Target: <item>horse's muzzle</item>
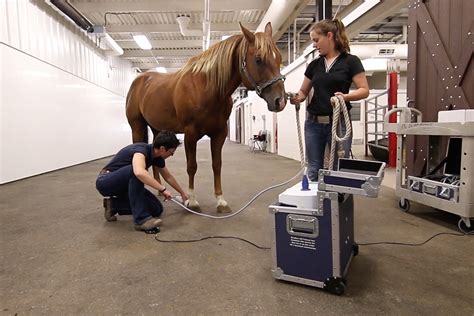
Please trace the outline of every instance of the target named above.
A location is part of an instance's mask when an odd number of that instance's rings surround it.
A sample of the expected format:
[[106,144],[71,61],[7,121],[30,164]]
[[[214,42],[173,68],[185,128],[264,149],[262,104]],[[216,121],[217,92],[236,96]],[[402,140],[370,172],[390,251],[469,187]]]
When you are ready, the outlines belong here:
[[275,111],[281,111],[285,108],[286,104],[287,101],[285,97],[279,97],[274,99],[274,107]]

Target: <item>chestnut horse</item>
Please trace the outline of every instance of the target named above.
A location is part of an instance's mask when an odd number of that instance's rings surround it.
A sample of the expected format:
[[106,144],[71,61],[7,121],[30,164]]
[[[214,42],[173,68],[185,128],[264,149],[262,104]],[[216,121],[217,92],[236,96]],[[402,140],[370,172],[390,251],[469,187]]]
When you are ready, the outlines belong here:
[[197,141],[205,135],[210,137],[212,160],[212,167],[214,174],[214,190],[217,200],[217,212],[229,212],[230,208],[224,199],[221,184],[222,149],[227,133],[227,122],[232,109],[231,95],[242,82],[249,90],[255,90],[259,96],[265,100],[269,111],[278,112],[284,109],[286,102],[284,86],[284,77],[280,73],[281,56],[271,36],[273,31],[269,22],[262,33],[253,33],[240,25],[243,34],[233,36],[217,43],[199,55],[192,58],[177,73],[165,74],[153,72],[146,72],[137,77],[133,82],[127,96],[126,111],[127,118],[132,130],[133,142],[147,142],[147,126],[149,126],[155,135],[162,129],[184,134],[184,141],[189,181],[189,207],[195,210],[200,210],[194,192],[194,177],[197,170],[196,153]]

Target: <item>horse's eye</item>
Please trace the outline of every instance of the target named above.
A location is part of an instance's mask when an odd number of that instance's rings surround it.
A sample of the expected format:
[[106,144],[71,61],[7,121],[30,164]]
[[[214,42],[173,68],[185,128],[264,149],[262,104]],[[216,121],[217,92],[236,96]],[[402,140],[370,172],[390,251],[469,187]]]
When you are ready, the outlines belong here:
[[259,65],[263,64],[263,61],[261,57],[259,56],[258,55],[255,59],[255,62]]

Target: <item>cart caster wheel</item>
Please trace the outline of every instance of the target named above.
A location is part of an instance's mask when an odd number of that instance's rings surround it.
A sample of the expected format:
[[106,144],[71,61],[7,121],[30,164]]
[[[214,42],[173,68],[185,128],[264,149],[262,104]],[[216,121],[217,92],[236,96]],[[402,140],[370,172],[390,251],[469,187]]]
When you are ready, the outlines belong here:
[[473,234],[474,232],[474,228],[471,222],[471,227],[468,227],[462,218],[458,221],[458,229],[464,234]]
[[359,245],[355,243],[354,243],[352,248],[353,252],[353,255],[354,257],[358,255],[359,251]]
[[398,204],[401,209],[406,212],[408,212],[410,208],[410,204],[409,200],[402,198],[400,199]]
[[346,285],[345,284],[341,278],[332,278],[325,282],[325,286],[324,289],[329,292],[336,295],[340,296],[340,295],[344,294]]

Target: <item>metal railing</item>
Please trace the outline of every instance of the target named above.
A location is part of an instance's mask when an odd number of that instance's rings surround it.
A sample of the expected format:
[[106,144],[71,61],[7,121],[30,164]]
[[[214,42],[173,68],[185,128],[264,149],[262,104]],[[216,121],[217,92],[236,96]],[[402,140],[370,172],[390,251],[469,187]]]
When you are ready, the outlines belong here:
[[[385,104],[381,104],[381,97],[388,94],[388,90],[383,92],[365,100],[364,101],[365,107],[364,139],[365,155],[368,156],[368,149],[369,135],[374,136],[375,139],[374,144],[370,144],[373,146],[385,149],[389,147],[379,144],[381,140],[388,137],[388,133],[383,132],[383,127],[384,117],[388,109],[388,99],[386,99]],[[374,119],[369,119],[369,115],[373,113]],[[369,129],[373,124],[373,131],[369,131]]]

